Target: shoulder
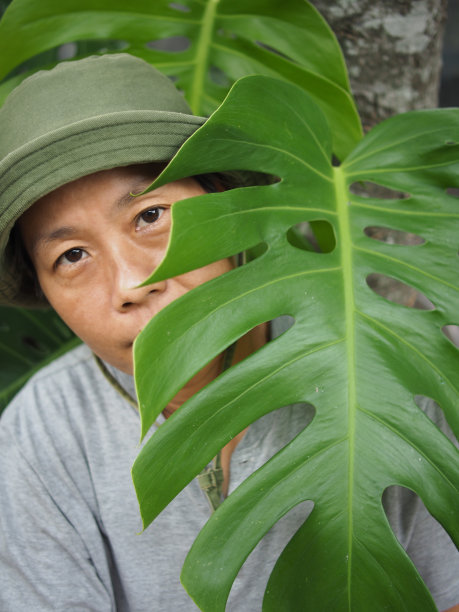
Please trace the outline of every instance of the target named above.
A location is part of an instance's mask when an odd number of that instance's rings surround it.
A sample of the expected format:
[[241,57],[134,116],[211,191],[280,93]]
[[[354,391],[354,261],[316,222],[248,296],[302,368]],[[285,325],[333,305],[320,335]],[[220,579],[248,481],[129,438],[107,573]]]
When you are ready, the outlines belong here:
[[28,422],[59,422],[68,415],[66,408],[72,407],[74,411],[78,405],[86,402],[88,396],[101,385],[100,376],[90,350],[85,345],[81,345],[46,366],[33,376],[12,400],[5,410],[0,421],[1,429],[9,429],[10,433],[23,431]]
[[22,458],[32,464],[36,462],[45,463],[64,457],[69,458],[83,457],[89,446],[96,448],[109,427],[113,428],[122,420],[116,418],[121,410],[130,413],[126,403],[105,379],[100,371],[90,350],[85,345],[81,345],[45,367],[33,376],[5,410],[0,421],[0,446],[11,451],[15,448]]

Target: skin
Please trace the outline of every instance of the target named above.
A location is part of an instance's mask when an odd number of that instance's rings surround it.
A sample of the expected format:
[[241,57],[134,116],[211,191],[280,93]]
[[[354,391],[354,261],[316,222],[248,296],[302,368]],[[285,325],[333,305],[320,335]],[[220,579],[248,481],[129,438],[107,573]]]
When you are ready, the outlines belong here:
[[[42,290],[51,305],[70,328],[102,359],[128,374],[133,372],[133,343],[137,335],[158,311],[191,289],[232,269],[232,260],[225,259],[174,278],[142,287],[138,287],[160,263],[165,253],[171,228],[171,208],[176,201],[206,193],[194,179],[189,178],[170,183],[144,195],[133,197],[129,194],[139,193],[153,181],[151,166],[132,166],[98,172],[64,185],[36,202],[19,220],[19,229],[26,249],[34,266]],[[166,418],[193,394],[216,377],[221,372],[222,356],[212,361],[191,380],[168,405],[163,412]],[[261,325],[239,341],[233,361],[238,362],[266,342],[266,327]],[[229,478],[229,463],[232,452],[245,432],[241,432],[221,453],[226,486]]]

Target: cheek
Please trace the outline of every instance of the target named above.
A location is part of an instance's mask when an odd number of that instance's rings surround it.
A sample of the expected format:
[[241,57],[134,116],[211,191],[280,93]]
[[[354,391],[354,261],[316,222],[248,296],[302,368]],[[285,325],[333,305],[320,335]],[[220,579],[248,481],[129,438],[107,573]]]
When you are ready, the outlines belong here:
[[61,318],[75,334],[90,345],[92,339],[104,334],[104,324],[107,318],[100,313],[104,313],[103,297],[97,290],[85,291],[72,291],[67,287],[48,285],[45,280],[41,285],[42,289],[49,303]]

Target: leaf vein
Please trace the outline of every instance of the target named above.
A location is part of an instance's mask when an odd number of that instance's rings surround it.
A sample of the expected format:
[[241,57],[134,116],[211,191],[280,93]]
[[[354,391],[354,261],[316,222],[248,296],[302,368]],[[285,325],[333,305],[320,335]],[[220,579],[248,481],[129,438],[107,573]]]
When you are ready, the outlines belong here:
[[[296,161],[301,165],[309,169],[314,173],[321,177],[328,182],[333,183],[333,178],[324,174],[301,158],[286,150],[272,145],[263,144],[258,142],[243,140],[239,139],[233,141],[237,144],[245,144],[251,146],[255,145],[260,149],[266,149],[275,151],[275,152],[292,158]],[[213,142],[233,142],[230,138],[221,139],[215,138]]]
[[422,449],[405,435],[401,433],[399,429],[397,429],[378,415],[358,405],[357,406],[358,410],[366,414],[370,417],[374,419],[401,439],[418,452],[435,470],[439,474],[443,477],[443,478],[454,490],[459,492],[459,487],[456,486],[429,457]]
[[[329,348],[343,342],[346,338],[340,338],[331,342],[315,347],[311,350],[301,352],[292,359],[283,363],[278,367],[251,385],[245,388],[236,396],[232,398],[218,409],[213,411],[203,423],[208,423],[234,403],[239,401],[248,393],[257,387],[263,384],[271,378],[286,368],[298,361],[313,354]],[[196,430],[193,435],[197,434],[198,430]],[[346,435],[343,439],[347,439]]]
[[368,320],[372,322],[375,326],[379,327],[392,336],[411,349],[415,353],[417,354],[420,359],[424,361],[436,372],[438,376],[448,384],[453,391],[457,392],[458,390],[450,379],[442,373],[438,367],[425,355],[409,342],[389,328],[373,317],[367,314],[360,310],[355,311]]
[[[404,216],[419,216],[423,217],[426,216],[430,217],[449,218],[459,218],[459,214],[455,213],[445,213],[426,211],[406,210],[402,210],[395,208],[391,208],[381,207],[377,205],[373,205],[369,204],[356,200],[352,200],[352,206],[385,212],[395,215],[398,214]],[[378,201],[383,201],[383,198]]]
[[389,256],[388,254],[377,251],[373,251],[360,247],[354,245],[354,248],[359,251],[396,263],[400,265],[416,272],[428,278],[446,286],[456,291],[459,291],[459,287],[448,282],[443,279],[428,272],[403,260]]
[[[367,154],[363,154],[359,157],[352,158],[348,164],[347,160],[343,165],[346,169],[351,167],[356,163],[366,159],[370,158],[375,155],[387,150],[396,148],[411,141],[420,137],[418,130],[409,136],[396,141],[391,141],[390,144],[379,148],[370,150]],[[443,127],[428,131],[421,134],[424,139],[425,137],[438,132],[443,132],[444,128]]]

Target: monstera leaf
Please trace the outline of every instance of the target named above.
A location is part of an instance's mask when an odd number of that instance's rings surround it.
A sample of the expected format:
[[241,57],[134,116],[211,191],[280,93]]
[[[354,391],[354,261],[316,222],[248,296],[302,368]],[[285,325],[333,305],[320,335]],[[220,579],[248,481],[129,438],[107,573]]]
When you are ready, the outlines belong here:
[[[412,112],[389,119],[368,133],[341,165],[332,165],[332,136],[325,117],[308,95],[293,85],[267,77],[252,76],[238,81],[221,107],[185,145],[154,186],[185,176],[223,170],[261,171],[279,178],[275,183],[202,196],[174,204],[172,234],[167,255],[150,280],[161,280],[264,243],[264,253],[249,263],[195,289],[157,314],[135,342],[135,368],[143,436],[175,393],[211,359],[257,325],[285,314],[295,319],[291,329],[230,369],[180,407],[147,441],[132,469],[145,527],[228,441],[261,416],[288,403],[309,402],[315,407],[315,418],[297,437],[228,496],[201,531],[185,563],[181,581],[203,611],[223,611],[234,578],[250,551],[279,518],[305,499],[314,501],[313,512],[282,553],[269,580],[264,602],[265,610],[435,610],[434,602],[390,529],[381,501],[386,487],[397,484],[417,492],[430,512],[459,544],[459,465],[457,449],[416,404],[417,395],[435,399],[457,437],[459,430],[459,351],[441,330],[459,322],[458,200],[448,190],[459,185],[459,109]],[[424,293],[435,306],[430,310],[417,310],[388,301],[370,289],[367,279],[372,273],[384,274]],[[312,252],[297,248],[288,239],[290,228],[306,221],[319,221],[332,227],[337,243],[331,252]],[[381,243],[368,236],[367,227],[387,227],[421,236],[424,243],[414,246]],[[354,195],[353,184],[373,182],[392,190],[388,199]]]
[[[0,23],[0,80],[9,75],[13,69],[37,54],[73,41],[93,40],[117,42],[123,50],[145,59],[176,80],[177,86],[182,89],[195,114],[209,115],[223,99],[232,83],[237,79],[248,74],[263,74],[275,76],[294,82],[309,91],[322,107],[334,129],[335,136],[334,151],[340,159],[355,145],[361,134],[360,123],[350,91],[346,69],[337,41],[326,23],[313,6],[304,0],[205,0],[182,0],[177,3],[163,0],[79,0],[14,0]],[[3,84],[3,98],[20,77],[16,76]],[[101,43],[101,49],[106,52],[106,44]],[[44,65],[50,57],[44,56]]]
[[43,366],[75,346],[80,342],[56,315],[52,310],[40,310],[34,311],[14,308],[0,307],[0,412],[31,375]]

